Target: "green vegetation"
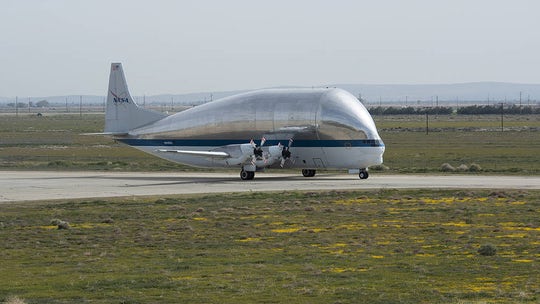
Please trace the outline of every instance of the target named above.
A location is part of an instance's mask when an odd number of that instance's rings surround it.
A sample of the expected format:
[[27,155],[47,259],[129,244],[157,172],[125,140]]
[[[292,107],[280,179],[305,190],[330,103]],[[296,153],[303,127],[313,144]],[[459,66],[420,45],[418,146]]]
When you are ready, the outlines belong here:
[[425,114],[436,115],[434,114],[441,115],[448,115],[453,113],[453,107],[444,107],[440,106],[436,107],[414,107],[410,106],[404,107],[391,107],[393,106],[387,107],[378,106],[376,107],[370,107],[368,110],[371,115],[420,115]]
[[[538,303],[540,299],[540,220],[540,191],[403,191],[382,190],[366,192],[297,192],[111,199],[90,201],[73,200],[49,202],[3,204],[0,216],[0,301],[16,299],[32,303],[322,303],[518,303]],[[58,229],[61,222],[70,224],[63,229]]]
[[[502,109],[500,104],[493,105],[480,105],[462,106],[456,109],[455,112],[462,115],[496,114],[500,115],[501,113],[515,115],[521,115],[540,114],[540,108],[538,107],[529,106],[507,105]],[[413,115],[417,114],[442,115],[448,115],[454,113],[454,108],[441,106],[431,107],[418,107],[408,106],[404,107],[386,106],[375,106],[368,109],[372,115]]]
[[[495,173],[533,175],[540,174],[540,115],[505,115],[503,125],[505,132],[501,132],[500,115],[429,115],[429,134],[426,134],[426,115],[375,115],[374,120],[387,147],[384,157],[385,165],[373,169],[391,172],[444,172],[443,164],[447,164],[456,169],[447,172],[491,174]],[[187,170],[200,170],[162,160],[118,143],[104,136],[92,136],[80,134],[102,131],[103,115],[95,114],[77,115],[48,115],[41,117],[26,115],[4,115],[0,116],[0,168],[5,169],[82,170],[120,170],[124,171]],[[467,170],[458,169],[466,166]]]
[[520,106],[516,105],[506,106],[502,109],[500,104],[498,105],[488,105],[480,106],[476,105],[461,107],[456,110],[458,114],[472,115],[483,114],[499,114],[502,112],[508,114],[524,115],[531,114],[540,114],[540,107],[524,106]]
[[457,168],[464,164],[469,170],[455,170],[455,172],[481,173],[528,174],[535,175],[540,174],[540,117],[536,115],[516,116],[507,116],[503,122],[504,132],[501,132],[501,126],[500,117],[489,115],[476,116],[468,115],[455,115],[429,116],[429,129],[426,133],[426,116],[374,116],[380,135],[385,143],[386,149],[384,156],[384,163],[392,172],[405,172],[409,173],[436,172],[446,171],[442,166],[447,163],[453,167]]
[[87,114],[82,116],[76,115],[51,114],[40,117],[30,115],[16,117],[12,115],[6,115],[0,116],[0,168],[4,169],[57,170],[105,170],[138,171],[172,170],[176,171],[193,170],[193,168],[174,163],[151,156],[125,145],[116,142],[108,137],[96,135],[83,135],[87,133],[103,132],[104,118],[103,114]]

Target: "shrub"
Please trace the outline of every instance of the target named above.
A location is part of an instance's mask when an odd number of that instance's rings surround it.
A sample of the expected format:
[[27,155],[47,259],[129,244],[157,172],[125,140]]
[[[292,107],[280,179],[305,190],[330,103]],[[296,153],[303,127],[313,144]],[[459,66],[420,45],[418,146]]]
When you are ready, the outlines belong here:
[[478,253],[483,256],[493,256],[495,255],[497,250],[496,247],[490,244],[485,244],[487,245],[483,245],[478,249]]
[[456,168],[459,171],[468,171],[469,169],[469,167],[467,165],[463,164],[462,164]]
[[6,304],[25,304],[26,302],[22,299],[16,296],[11,296],[7,298],[6,298],[4,302]]
[[456,170],[453,166],[448,163],[444,163],[441,167],[441,171],[446,172],[452,172]]
[[66,161],[58,160],[56,161],[51,161],[46,165],[49,167],[70,167],[71,165],[71,163]]
[[58,219],[53,219],[51,222],[52,225],[56,225],[58,228],[59,229],[69,229],[70,227],[69,223],[65,221]]
[[469,171],[472,172],[477,172],[482,171],[482,170],[481,166],[475,163],[472,163],[469,167]]
[[381,165],[371,166],[369,169],[373,171],[385,171],[389,170],[389,167],[382,164]]

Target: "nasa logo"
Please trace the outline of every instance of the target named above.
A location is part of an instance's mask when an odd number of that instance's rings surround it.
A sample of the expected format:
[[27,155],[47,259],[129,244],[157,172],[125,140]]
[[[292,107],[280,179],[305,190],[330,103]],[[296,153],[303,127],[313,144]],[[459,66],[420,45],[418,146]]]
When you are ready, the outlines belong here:
[[129,103],[129,99],[127,98],[114,97],[113,100],[116,103]]
[[120,97],[112,92],[111,90],[110,92],[113,96],[113,102],[116,103],[129,103],[129,99],[124,97]]

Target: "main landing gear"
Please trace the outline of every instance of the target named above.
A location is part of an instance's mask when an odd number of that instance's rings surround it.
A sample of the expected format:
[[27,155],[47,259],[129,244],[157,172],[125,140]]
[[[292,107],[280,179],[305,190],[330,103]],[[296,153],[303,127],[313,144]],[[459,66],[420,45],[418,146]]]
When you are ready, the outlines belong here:
[[241,170],[240,174],[240,178],[243,180],[252,180],[254,179],[255,173],[254,171],[249,171]]
[[316,172],[316,170],[310,169],[302,169],[302,175],[305,177],[311,177],[315,176]]
[[[240,178],[243,180],[253,180],[255,175],[255,171],[247,171],[243,169],[242,169],[240,173]],[[302,169],[302,175],[305,177],[314,177],[316,174],[316,170],[312,169]],[[361,170],[360,168],[358,175],[360,179],[367,179],[369,176],[368,170],[366,168],[362,168]]]
[[368,173],[367,169],[363,168],[364,169],[360,169],[359,174],[359,178],[362,179],[367,179],[369,177],[369,173]]

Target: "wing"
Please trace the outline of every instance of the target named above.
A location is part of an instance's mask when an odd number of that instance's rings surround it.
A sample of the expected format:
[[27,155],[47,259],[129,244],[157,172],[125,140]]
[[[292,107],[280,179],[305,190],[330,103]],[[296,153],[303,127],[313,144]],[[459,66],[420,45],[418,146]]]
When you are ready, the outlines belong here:
[[225,152],[215,151],[201,151],[181,150],[175,150],[159,149],[156,151],[166,153],[176,153],[190,155],[206,157],[219,158],[229,158],[230,156],[229,154]]

